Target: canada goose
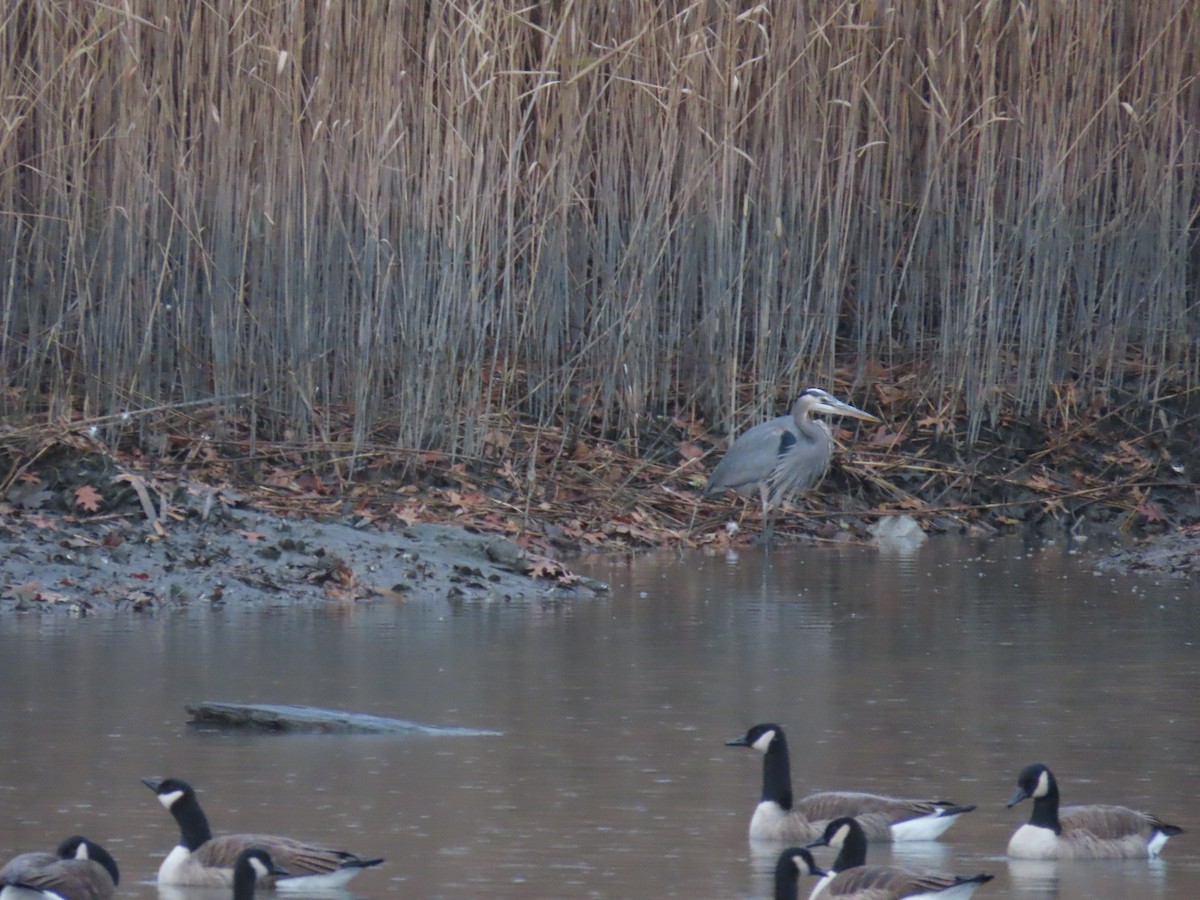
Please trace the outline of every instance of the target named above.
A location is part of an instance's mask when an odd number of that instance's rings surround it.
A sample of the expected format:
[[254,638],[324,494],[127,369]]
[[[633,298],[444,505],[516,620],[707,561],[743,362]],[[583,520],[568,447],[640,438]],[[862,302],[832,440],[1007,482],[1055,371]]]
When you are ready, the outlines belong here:
[[939,900],[965,900],[982,884],[995,877],[984,872],[970,877],[930,871],[915,871],[896,866],[866,865],[867,837],[862,827],[854,818],[842,817],[829,822],[821,838],[808,846],[829,846],[839,851],[835,862],[810,894],[809,900],[820,898],[840,898],[844,900],[898,900],[904,898],[935,898]]
[[159,801],[175,818],[181,833],[180,843],[171,851],[161,865],[157,876],[159,884],[230,887],[234,880],[233,866],[239,854],[248,847],[257,847],[267,851],[276,863],[291,873],[291,877],[281,880],[271,873],[260,877],[257,882],[264,887],[272,886],[282,890],[319,890],[343,886],[363,869],[381,863],[383,859],[364,859],[352,853],[309,844],[283,837],[255,834],[238,834],[213,837],[208,821],[191,786],[177,778],[158,779],[146,778],[142,782],[156,793]]
[[22,854],[9,861],[0,871],[0,897],[4,900],[34,900],[39,897],[51,900],[107,900],[113,896],[119,880],[118,868],[112,856],[99,845],[80,836],[73,836],[61,842],[55,854],[36,852]]
[[1031,859],[1130,858],[1157,857],[1169,837],[1182,833],[1183,829],[1163,822],[1153,815],[1114,805],[1094,805],[1059,808],[1059,793],[1055,777],[1044,764],[1030,764],[1019,773],[1017,790],[1008,804],[1009,809],[1028,797],[1034,800],[1030,821],[1016,830],[1009,842],[1007,852],[1010,857]]
[[799,875],[825,876],[825,872],[817,867],[811,853],[805,848],[791,847],[781,852],[776,863],[774,875],[774,900],[797,900],[799,887]]
[[286,876],[290,874],[276,865],[267,851],[257,847],[250,847],[239,854],[233,868],[233,900],[252,900],[258,879],[270,876]]
[[829,820],[842,816],[856,816],[870,840],[880,842],[923,840],[935,840],[962,814],[975,809],[973,805],[956,805],[946,801],[901,799],[859,792],[820,792],[793,802],[788,749],[783,729],[773,722],[754,725],[743,737],[727,741],[725,745],[753,748],[764,754],[761,799],[751,819],[749,835],[752,840],[787,841],[808,841],[820,836]]

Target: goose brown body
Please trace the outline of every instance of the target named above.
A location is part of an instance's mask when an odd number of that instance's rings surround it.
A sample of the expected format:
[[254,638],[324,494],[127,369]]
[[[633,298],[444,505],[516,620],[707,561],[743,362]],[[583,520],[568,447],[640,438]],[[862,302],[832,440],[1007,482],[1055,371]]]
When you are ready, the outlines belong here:
[[180,842],[168,855],[160,867],[158,877],[159,884],[231,887],[234,881],[234,867],[242,851],[253,847],[267,851],[276,866],[288,872],[290,877],[284,879],[270,871],[257,880],[258,886],[300,890],[324,889],[342,887],[363,869],[380,864],[383,859],[367,859],[350,852],[281,836],[265,834],[233,834],[213,836],[206,817],[191,786],[179,779],[142,779],[174,817],[180,829]]
[[100,845],[79,836],[73,836],[61,842],[56,853],[36,852],[22,854],[9,861],[0,871],[0,895],[6,900],[32,897],[37,895],[52,896],[66,900],[108,900],[114,895],[119,879],[119,871],[113,858]]
[[930,900],[966,900],[983,884],[995,877],[985,873],[967,876],[927,870],[918,871],[898,866],[866,864],[867,840],[861,826],[853,817],[843,817],[830,822],[821,837],[808,846],[829,846],[839,850],[835,862],[810,894],[810,900],[825,898],[840,900],[897,900],[923,898]]
[[876,842],[937,839],[960,815],[976,808],[940,800],[899,798],[863,792],[843,791],[818,792],[797,800],[793,800],[788,749],[784,730],[774,722],[754,725],[743,737],[726,742],[727,746],[749,747],[763,753],[763,776],[760,800],[751,818],[749,836],[756,841],[789,842],[810,841],[820,836],[830,821],[842,817],[854,817],[870,840]]
[[1117,805],[1080,805],[1060,808],[1060,797],[1056,779],[1044,764],[1031,764],[1019,773],[1017,790],[1008,804],[1009,808],[1026,799],[1033,799],[1034,805],[1029,822],[1017,829],[1008,843],[1008,856],[1015,858],[1038,859],[1131,859],[1157,856],[1169,837],[1182,833],[1182,829],[1164,822],[1156,816]]

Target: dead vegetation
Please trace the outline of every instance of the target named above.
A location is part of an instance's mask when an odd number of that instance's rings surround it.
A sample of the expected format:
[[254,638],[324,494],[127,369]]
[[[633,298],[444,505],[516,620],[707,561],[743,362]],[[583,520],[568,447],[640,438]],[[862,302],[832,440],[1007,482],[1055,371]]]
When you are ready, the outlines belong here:
[[[622,3],[258,4],[230,0],[179,7],[135,3],[12,3],[0,17],[0,396],[9,491],[64,446],[118,460],[122,472],[252,486],[262,503],[343,510],[377,488],[392,496],[377,507],[400,516],[490,514],[506,529],[607,541],[605,528],[635,543],[680,539],[707,450],[719,436],[764,418],[808,384],[834,387],[890,419],[882,434],[858,434],[835,483],[868,509],[921,507],[949,517],[990,504],[1014,520],[1043,505],[1154,511],[1154,486],[1184,478],[1160,450],[1193,424],[1200,360],[1196,223],[1200,214],[1200,19],[1185,0],[1138,3],[972,4],[649,2]],[[176,491],[127,480],[117,486],[161,521]],[[1095,441],[1096,469],[1062,469]],[[1028,463],[1013,462],[1007,438],[1025,446]],[[701,524],[722,521],[724,509],[704,508]]]
[[[701,502],[703,485],[725,442],[701,420],[675,416],[645,430],[640,454],[616,442],[514,420],[494,421],[477,457],[397,447],[389,434],[354,448],[350,411],[322,411],[335,426],[325,450],[353,455],[354,467],[330,462],[300,442],[256,443],[251,454],[247,422],[225,421],[215,430],[208,410],[159,411],[154,428],[170,436],[167,453],[147,457],[132,440],[106,445],[87,429],[27,429],[20,450],[11,431],[0,442],[6,472],[0,484],[0,511],[10,523],[37,524],[44,510],[91,522],[107,518],[148,522],[151,540],[166,536],[173,522],[218,517],[228,508],[251,507],[287,517],[311,517],[400,529],[421,523],[451,523],[508,536],[525,551],[544,556],[595,549],[722,545],[751,541],[761,528],[757,505],[730,498]],[[1100,531],[1145,534],[1200,526],[1200,493],[1193,474],[1200,465],[1200,397],[1195,390],[1164,397],[1152,411],[1133,392],[1078,395],[1069,425],[1004,418],[964,452],[960,433],[969,426],[963,409],[936,408],[897,387],[917,383],[898,371],[886,374],[860,404],[889,413],[883,425],[835,432],[843,444],[825,481],[782,518],[780,534],[841,540],[864,538],[867,525],[881,515],[904,513],[915,517],[927,531],[985,534],[1006,530],[1051,534]],[[740,534],[726,529],[729,520],[740,523]]]

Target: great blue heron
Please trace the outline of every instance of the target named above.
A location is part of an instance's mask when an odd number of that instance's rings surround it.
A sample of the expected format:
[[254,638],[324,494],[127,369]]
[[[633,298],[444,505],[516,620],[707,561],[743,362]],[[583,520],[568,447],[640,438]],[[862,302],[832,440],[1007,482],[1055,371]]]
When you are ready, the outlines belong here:
[[711,498],[730,490],[747,497],[757,492],[763,508],[764,524],[763,540],[769,544],[774,530],[769,511],[815,484],[827,469],[832,453],[832,438],[827,424],[812,418],[813,413],[848,416],[878,423],[878,418],[835,398],[824,390],[809,388],[795,400],[790,415],[781,416],[752,427],[739,436],[730,447],[712,474],[704,491],[704,498]]

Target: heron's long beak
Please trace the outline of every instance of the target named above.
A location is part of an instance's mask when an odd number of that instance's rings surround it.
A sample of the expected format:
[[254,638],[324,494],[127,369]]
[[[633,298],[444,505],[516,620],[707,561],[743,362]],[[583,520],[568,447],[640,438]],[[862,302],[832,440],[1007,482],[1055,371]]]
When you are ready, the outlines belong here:
[[832,415],[848,416],[875,423],[881,423],[880,419],[843,401],[832,398],[830,401],[820,401],[812,407],[812,411]]

